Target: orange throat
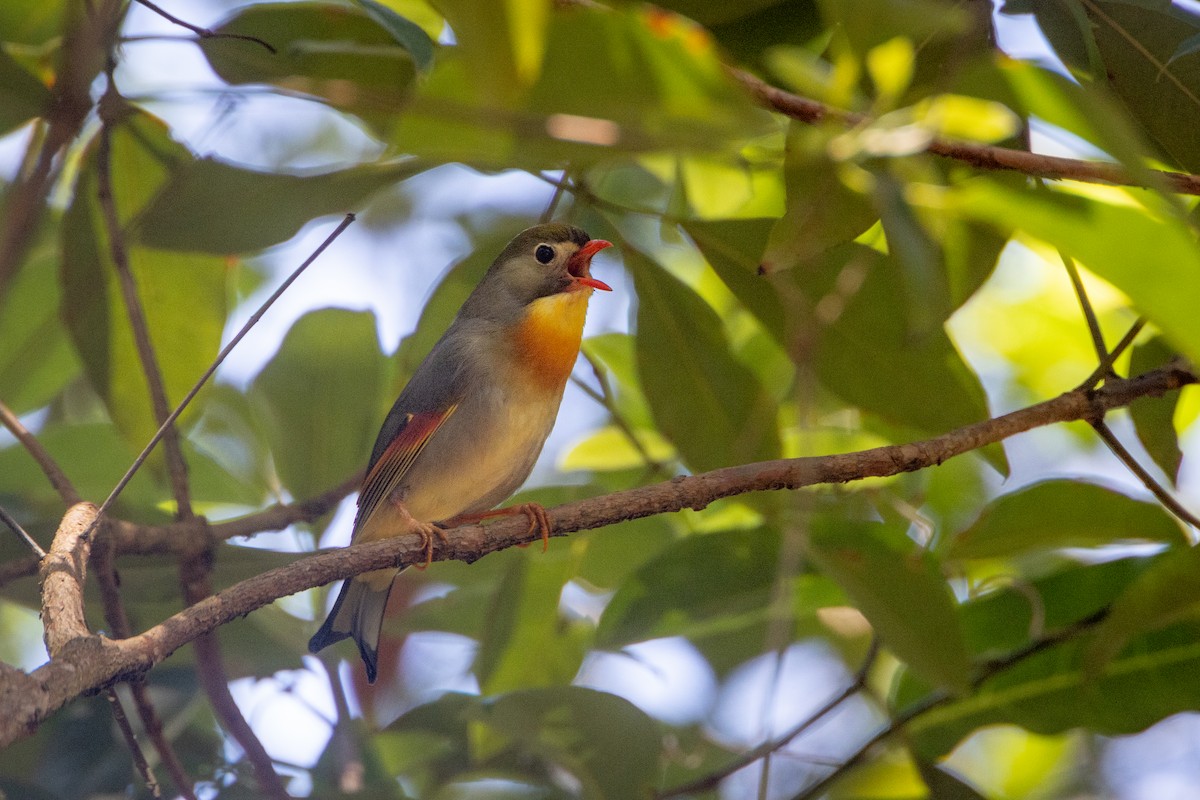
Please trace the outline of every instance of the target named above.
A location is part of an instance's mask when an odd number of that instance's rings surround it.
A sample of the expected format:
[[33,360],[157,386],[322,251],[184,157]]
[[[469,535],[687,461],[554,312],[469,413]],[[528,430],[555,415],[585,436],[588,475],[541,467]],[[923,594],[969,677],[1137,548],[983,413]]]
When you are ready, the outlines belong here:
[[516,351],[523,370],[533,384],[544,391],[560,391],[571,373],[579,351],[588,302],[593,290],[588,288],[564,292],[537,299],[528,306],[524,317],[518,325],[516,336]]

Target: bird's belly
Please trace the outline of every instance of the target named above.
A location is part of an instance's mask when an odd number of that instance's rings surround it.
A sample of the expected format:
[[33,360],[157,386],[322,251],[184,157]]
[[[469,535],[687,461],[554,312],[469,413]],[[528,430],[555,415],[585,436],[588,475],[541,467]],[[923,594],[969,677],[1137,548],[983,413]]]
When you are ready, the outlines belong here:
[[492,508],[513,493],[527,477],[554,422],[558,407],[558,396],[548,403],[543,392],[493,392],[470,408],[460,408],[435,435],[412,467],[401,491],[401,499],[412,516],[419,520],[438,521],[458,515]]

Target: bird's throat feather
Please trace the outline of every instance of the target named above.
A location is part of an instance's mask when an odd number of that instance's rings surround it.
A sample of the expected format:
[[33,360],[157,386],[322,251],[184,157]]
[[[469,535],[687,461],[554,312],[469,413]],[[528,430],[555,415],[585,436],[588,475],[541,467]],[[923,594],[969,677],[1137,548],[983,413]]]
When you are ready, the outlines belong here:
[[545,391],[561,391],[578,356],[589,297],[592,293],[591,289],[582,289],[542,297],[530,303],[518,327],[516,339],[517,354],[531,382]]

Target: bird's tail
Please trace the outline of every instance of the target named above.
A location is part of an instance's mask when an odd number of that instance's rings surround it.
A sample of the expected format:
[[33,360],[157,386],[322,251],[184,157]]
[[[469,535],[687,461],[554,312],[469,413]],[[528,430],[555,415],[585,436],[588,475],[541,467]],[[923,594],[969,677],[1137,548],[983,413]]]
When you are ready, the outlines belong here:
[[[311,639],[308,646],[311,653],[315,653],[334,643],[352,637],[355,641],[365,666],[368,681],[374,684],[377,672],[378,647],[384,615],[395,573],[380,570],[376,573],[366,573],[344,582],[334,606],[321,627]],[[383,572],[391,573],[384,582],[381,578]]]

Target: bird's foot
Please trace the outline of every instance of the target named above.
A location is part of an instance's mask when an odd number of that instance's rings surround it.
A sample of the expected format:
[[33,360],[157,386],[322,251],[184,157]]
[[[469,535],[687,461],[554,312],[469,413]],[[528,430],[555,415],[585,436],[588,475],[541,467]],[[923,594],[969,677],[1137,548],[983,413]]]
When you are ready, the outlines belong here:
[[[543,552],[547,551],[551,530],[551,526],[547,511],[541,504],[531,502],[509,507],[487,511],[460,515],[446,521],[446,526],[451,527],[464,524],[474,524],[490,518],[520,514],[526,515],[530,523],[527,534],[540,533],[543,544]],[[520,544],[519,547],[527,547],[529,544]]]
[[435,524],[422,522],[417,522],[413,531],[421,538],[421,545],[425,552],[426,558],[423,564],[413,565],[417,570],[423,571],[428,568],[432,562],[433,548],[435,535],[444,545],[449,543],[442,529]]

